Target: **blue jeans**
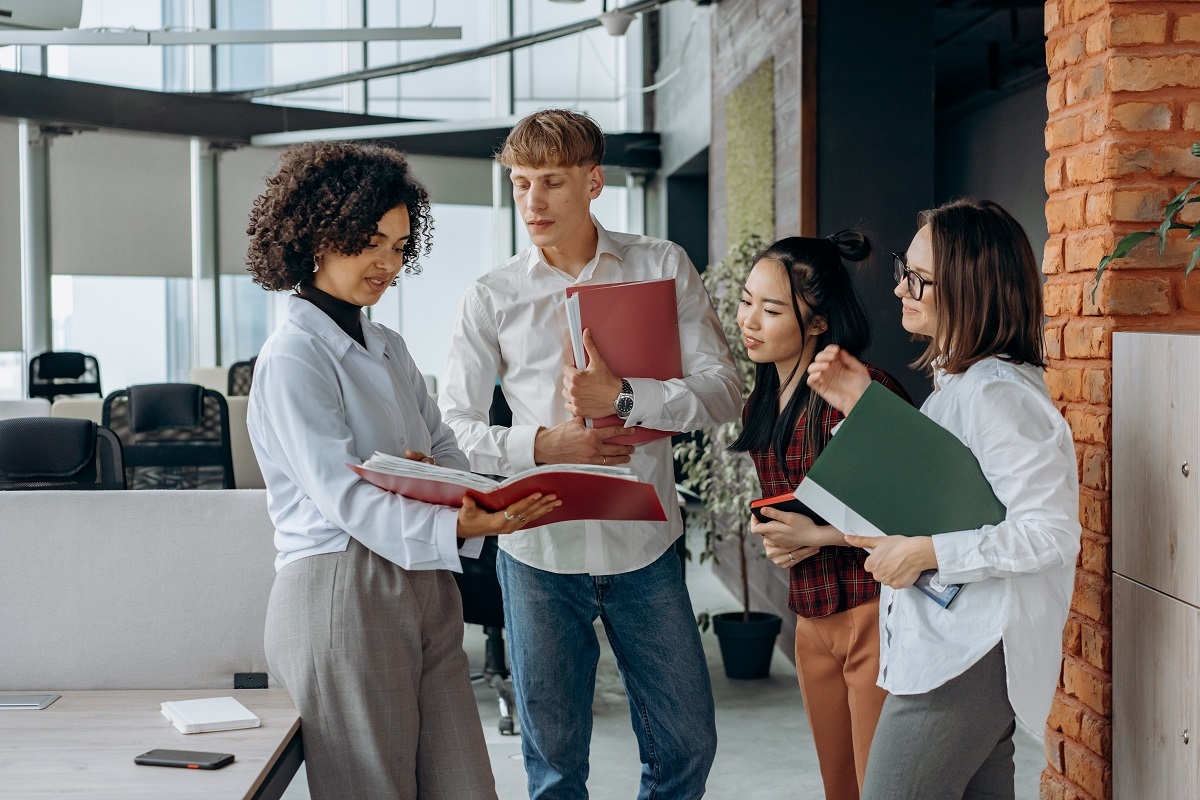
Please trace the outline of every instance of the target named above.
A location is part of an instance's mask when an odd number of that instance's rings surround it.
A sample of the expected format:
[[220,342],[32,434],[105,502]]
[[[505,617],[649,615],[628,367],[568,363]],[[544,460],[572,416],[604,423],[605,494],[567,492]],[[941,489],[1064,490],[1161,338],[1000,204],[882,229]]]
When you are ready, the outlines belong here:
[[707,666],[678,556],[670,549],[650,566],[620,575],[556,574],[527,566],[500,551],[496,569],[503,589],[505,622],[531,800],[581,800],[587,797],[588,758],[592,727],[592,705],[599,648],[593,622],[601,618],[627,694],[642,763],[639,800],[688,800],[701,797],[715,755],[716,739],[713,698]]

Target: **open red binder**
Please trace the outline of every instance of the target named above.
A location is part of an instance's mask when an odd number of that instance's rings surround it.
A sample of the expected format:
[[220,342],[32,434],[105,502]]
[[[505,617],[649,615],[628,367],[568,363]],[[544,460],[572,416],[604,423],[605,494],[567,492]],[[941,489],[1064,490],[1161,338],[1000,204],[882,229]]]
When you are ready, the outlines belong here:
[[525,471],[503,481],[498,481],[473,473],[425,464],[414,469],[400,464],[400,470],[408,474],[398,474],[390,467],[399,459],[378,454],[362,466],[348,465],[360,477],[380,488],[418,501],[460,507],[466,494],[488,511],[498,511],[535,492],[557,495],[563,504],[537,520],[537,526],[573,520],[667,521],[662,506],[652,485],[638,480],[626,471],[613,468],[607,470],[581,469],[579,465],[548,465]]
[[[656,280],[575,286],[567,288],[568,317],[576,367],[583,370],[588,360],[583,345],[583,330],[589,329],[598,350],[614,374],[626,378],[649,378],[664,381],[683,377],[674,277]],[[634,427],[629,434],[607,440],[616,444],[636,445],[670,436],[677,432]],[[623,425],[624,421],[615,414],[589,421],[589,426],[600,427]]]

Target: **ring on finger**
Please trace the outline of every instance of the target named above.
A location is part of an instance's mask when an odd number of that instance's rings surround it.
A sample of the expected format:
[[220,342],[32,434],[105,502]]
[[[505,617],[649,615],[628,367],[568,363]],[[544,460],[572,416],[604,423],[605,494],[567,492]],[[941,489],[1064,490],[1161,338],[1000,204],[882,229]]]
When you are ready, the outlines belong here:
[[510,515],[506,509],[503,513],[506,520],[511,521],[517,518],[512,515]]
[[528,522],[528,521],[523,515],[519,514],[516,514],[517,518],[524,524]]
[[788,553],[788,557],[789,563],[794,563],[794,551]]

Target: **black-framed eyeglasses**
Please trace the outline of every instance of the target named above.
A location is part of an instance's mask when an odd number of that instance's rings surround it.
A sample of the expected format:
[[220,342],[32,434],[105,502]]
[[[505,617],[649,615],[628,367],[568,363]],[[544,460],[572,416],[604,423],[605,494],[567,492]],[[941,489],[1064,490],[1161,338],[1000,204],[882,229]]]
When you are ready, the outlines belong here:
[[907,281],[907,289],[913,300],[921,300],[926,286],[937,286],[936,282],[925,279],[908,266],[906,254],[892,253],[894,268],[894,279],[897,284],[903,281]]

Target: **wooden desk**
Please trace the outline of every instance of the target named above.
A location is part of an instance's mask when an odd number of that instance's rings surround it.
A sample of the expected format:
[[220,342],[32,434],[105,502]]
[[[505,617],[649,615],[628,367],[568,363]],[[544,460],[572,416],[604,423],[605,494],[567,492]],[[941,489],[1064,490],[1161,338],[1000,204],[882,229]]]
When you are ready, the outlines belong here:
[[[78,797],[132,800],[139,798],[194,798],[198,800],[229,798],[271,800],[280,797],[303,759],[298,714],[285,689],[260,690],[203,690],[61,691],[62,697],[44,710],[0,710],[0,794],[7,798]],[[161,702],[231,695],[263,720],[259,728],[185,735],[176,731],[160,712]],[[133,757],[155,748],[233,753],[235,762],[219,770],[195,770],[134,765]]]

